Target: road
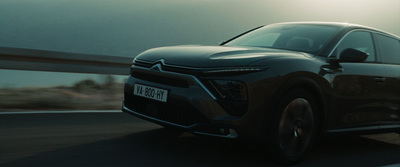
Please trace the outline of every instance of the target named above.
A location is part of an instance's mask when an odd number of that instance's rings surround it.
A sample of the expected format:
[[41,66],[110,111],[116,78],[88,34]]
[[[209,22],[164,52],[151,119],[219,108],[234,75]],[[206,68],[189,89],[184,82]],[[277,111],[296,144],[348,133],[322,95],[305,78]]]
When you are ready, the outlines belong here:
[[[13,166],[23,167],[34,166],[48,167],[111,166],[212,166],[277,166],[272,161],[258,150],[241,144],[234,140],[230,140],[196,136],[188,133],[179,134],[171,132],[155,124],[145,121],[124,113],[86,113],[42,114],[38,113],[32,114],[0,114],[0,166],[4,167]],[[389,167],[400,166],[400,138],[398,134],[383,134],[376,135],[349,137],[335,137],[318,142],[307,158],[297,166],[391,166]]]

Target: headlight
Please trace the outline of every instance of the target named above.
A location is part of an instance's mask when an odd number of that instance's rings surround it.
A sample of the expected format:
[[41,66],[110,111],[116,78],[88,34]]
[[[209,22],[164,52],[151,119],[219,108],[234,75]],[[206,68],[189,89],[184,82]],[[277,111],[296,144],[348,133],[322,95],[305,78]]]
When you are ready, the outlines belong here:
[[248,104],[247,99],[247,87],[244,82],[231,80],[209,80],[210,84],[218,95],[219,95],[218,102],[230,115],[237,116],[243,116],[247,111]]
[[242,82],[238,81],[222,80],[215,80],[211,81],[217,91],[218,92],[222,99],[231,100],[241,100],[239,101],[247,100],[247,90],[246,85]]

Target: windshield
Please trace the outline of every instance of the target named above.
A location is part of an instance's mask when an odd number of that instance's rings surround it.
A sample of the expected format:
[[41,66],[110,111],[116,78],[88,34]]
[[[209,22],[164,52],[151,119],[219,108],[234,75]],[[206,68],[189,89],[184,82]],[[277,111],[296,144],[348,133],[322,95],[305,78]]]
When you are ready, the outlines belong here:
[[320,51],[320,50],[339,28],[338,27],[322,25],[296,24],[297,25],[289,24],[281,24],[279,25],[272,25],[263,27],[250,32],[232,40],[226,43],[225,46],[244,46],[261,47],[283,49],[299,51],[311,53],[316,53]]

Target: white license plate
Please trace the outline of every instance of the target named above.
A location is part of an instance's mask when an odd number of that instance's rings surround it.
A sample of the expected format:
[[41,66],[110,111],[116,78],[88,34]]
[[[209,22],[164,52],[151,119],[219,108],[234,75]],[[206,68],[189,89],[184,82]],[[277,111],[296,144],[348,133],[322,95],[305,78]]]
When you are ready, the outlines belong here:
[[166,90],[153,87],[139,84],[135,84],[134,87],[134,95],[135,95],[151,99],[159,101],[165,102],[167,101],[168,91]]

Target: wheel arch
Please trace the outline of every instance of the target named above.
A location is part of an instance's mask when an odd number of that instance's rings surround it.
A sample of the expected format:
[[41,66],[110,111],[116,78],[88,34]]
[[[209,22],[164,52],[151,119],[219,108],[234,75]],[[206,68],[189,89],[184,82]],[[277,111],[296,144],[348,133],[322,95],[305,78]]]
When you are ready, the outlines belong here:
[[317,119],[319,126],[318,133],[322,132],[322,130],[326,128],[325,127],[327,120],[327,114],[328,116],[327,109],[328,105],[327,104],[327,92],[325,87],[327,81],[325,81],[319,76],[320,79],[314,76],[312,77],[308,75],[302,75],[298,76],[289,76],[285,77],[290,79],[288,79],[283,81],[282,83],[272,97],[276,97],[273,103],[274,107],[275,108],[278,103],[285,95],[287,93],[293,90],[298,89],[304,89],[312,94],[315,98],[317,105],[318,110],[317,115],[318,113],[318,119]]

